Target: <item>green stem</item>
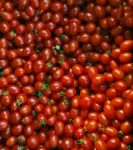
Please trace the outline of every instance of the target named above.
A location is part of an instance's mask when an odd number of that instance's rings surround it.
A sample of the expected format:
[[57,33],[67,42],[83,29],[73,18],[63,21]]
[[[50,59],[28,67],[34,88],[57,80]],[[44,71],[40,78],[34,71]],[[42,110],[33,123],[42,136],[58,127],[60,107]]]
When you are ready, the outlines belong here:
[[3,95],[5,96],[9,95],[9,91],[8,90],[4,90],[6,91],[3,91]]
[[65,92],[63,91],[61,91],[60,94],[60,96],[65,96]]
[[12,37],[15,37],[16,35],[15,31],[13,30],[11,30],[10,33]]
[[3,76],[2,68],[0,66],[0,77]]
[[60,45],[55,45],[54,48],[57,52],[63,54],[64,53],[63,49],[62,51]]
[[35,96],[39,98],[43,97],[43,93],[39,91],[35,91],[34,94]]
[[73,121],[72,118],[69,118],[68,123],[71,124],[72,124]]
[[18,139],[20,143],[23,143],[24,142],[24,138],[21,136],[19,136]]
[[69,105],[70,101],[66,98],[64,98],[64,103],[67,105]]
[[48,61],[50,62],[47,62],[47,66],[51,68],[52,66],[53,68],[53,66],[52,62]]
[[126,150],[132,150],[132,146],[131,145],[127,145]]
[[81,138],[77,140],[77,142],[80,146],[81,145],[84,143],[84,139]]
[[42,84],[41,88],[42,90],[46,90],[49,89],[49,84]]
[[106,54],[110,56],[111,54],[111,50],[107,50],[106,53]]
[[124,133],[120,130],[118,133],[118,137],[121,138],[122,137]]
[[35,119],[37,117],[37,113],[34,109],[32,112],[32,115]]
[[21,99],[17,99],[16,102],[16,103],[18,106],[19,108],[21,106],[22,102],[22,100]]
[[42,119],[42,120],[39,121],[39,124],[42,126],[46,125],[46,121]]

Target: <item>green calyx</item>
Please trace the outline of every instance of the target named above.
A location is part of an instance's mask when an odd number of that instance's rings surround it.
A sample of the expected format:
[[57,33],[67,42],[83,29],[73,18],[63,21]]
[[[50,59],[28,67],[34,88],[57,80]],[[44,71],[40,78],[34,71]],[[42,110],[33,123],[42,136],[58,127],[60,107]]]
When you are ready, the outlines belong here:
[[16,102],[17,106],[20,107],[22,103],[22,100],[21,99],[17,99]]
[[43,93],[39,91],[35,91],[34,94],[37,98],[39,98],[43,97]]
[[3,76],[2,68],[0,66],[0,77]]
[[97,139],[97,137],[93,136],[91,137],[93,138],[91,138],[94,143]]
[[60,96],[65,96],[65,92],[63,91],[61,91],[60,94]]
[[68,123],[71,124],[72,124],[73,121],[72,118],[69,118]]
[[9,91],[8,90],[4,90],[6,91],[3,91],[3,95],[5,96],[9,95]]
[[42,120],[39,121],[39,124],[42,126],[46,125],[46,121],[42,119]]
[[80,146],[81,145],[84,143],[84,139],[81,138],[77,140],[77,142]]
[[60,66],[64,61],[64,59],[63,58],[57,61],[59,62],[57,62]]
[[99,129],[103,132],[105,131],[105,127],[103,126]]
[[37,10],[36,15],[36,16],[40,16],[41,15],[41,11],[39,10]]
[[41,88],[42,90],[46,90],[49,89],[50,85],[49,87],[49,84],[45,83],[46,84],[42,84]]
[[86,64],[89,66],[93,66],[94,64],[94,62],[90,61]]
[[24,150],[26,148],[24,146],[20,146],[19,145],[18,150]]
[[121,130],[118,132],[118,137],[121,138],[124,134]]
[[22,143],[24,142],[24,138],[21,136],[19,136],[18,139],[19,142]]
[[63,40],[64,39],[66,35],[62,33],[60,36],[61,39]]
[[111,54],[111,50],[107,50],[106,53],[106,54],[110,56]]
[[58,53],[63,54],[65,52],[61,49],[60,45],[55,45],[54,48]]
[[37,117],[37,113],[34,109],[32,112],[32,115],[35,119]]
[[131,145],[127,145],[126,150],[132,150],[133,147]]
[[51,100],[49,100],[48,103],[48,105],[52,106],[53,104]]
[[51,68],[52,66],[53,68],[53,66],[52,62],[48,61],[50,62],[47,62],[47,66]]
[[33,29],[34,34],[37,35],[39,34],[37,33],[39,33],[37,29]]
[[88,131],[85,127],[84,132],[86,136],[88,133]]
[[41,54],[41,49],[40,51],[39,46],[36,46],[35,48],[35,52],[39,54],[40,52]]
[[15,37],[16,35],[15,31],[13,30],[11,30],[10,33],[12,37]]
[[64,103],[67,105],[69,105],[70,101],[68,100],[70,99],[64,98]]

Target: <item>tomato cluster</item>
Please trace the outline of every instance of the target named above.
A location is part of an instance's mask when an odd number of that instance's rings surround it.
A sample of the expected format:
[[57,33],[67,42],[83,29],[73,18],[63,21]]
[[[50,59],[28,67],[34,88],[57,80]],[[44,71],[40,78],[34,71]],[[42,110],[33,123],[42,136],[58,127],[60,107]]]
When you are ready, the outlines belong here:
[[58,150],[132,150],[133,136],[133,56],[133,0],[53,0],[0,0],[0,150],[49,150],[53,149]]

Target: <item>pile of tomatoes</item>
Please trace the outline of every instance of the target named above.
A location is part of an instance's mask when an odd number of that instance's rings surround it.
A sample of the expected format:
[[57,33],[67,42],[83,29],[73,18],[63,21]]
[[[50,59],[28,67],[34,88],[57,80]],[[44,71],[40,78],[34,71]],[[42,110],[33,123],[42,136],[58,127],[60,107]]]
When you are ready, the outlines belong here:
[[0,150],[70,150],[132,150],[133,136],[133,0],[0,0]]

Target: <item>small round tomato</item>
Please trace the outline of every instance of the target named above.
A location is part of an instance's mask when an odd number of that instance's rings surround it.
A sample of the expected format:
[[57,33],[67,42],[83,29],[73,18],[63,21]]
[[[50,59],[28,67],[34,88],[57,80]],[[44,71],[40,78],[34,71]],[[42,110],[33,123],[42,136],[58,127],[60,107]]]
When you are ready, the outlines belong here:
[[70,149],[74,146],[74,142],[73,139],[69,138],[64,138],[62,142],[62,145],[63,149]]
[[90,96],[82,96],[84,97],[80,97],[79,102],[80,107],[83,109],[90,109],[92,107],[93,103],[92,98],[91,100]]
[[95,141],[94,146],[96,150],[106,150],[107,149],[106,144],[103,140],[99,139]]
[[117,138],[110,138],[109,140],[108,138],[107,144],[107,148],[110,149],[114,150],[119,148],[120,146],[120,140]]
[[95,132],[96,131],[98,126],[97,127],[97,122],[94,120],[90,120],[87,125],[87,131],[90,132]]
[[104,111],[105,116],[109,119],[114,119],[115,117],[115,110],[112,104],[105,104],[103,109]]
[[36,149],[38,147],[39,143],[39,139],[37,135],[32,135],[27,138],[27,143],[28,147],[32,149]]

